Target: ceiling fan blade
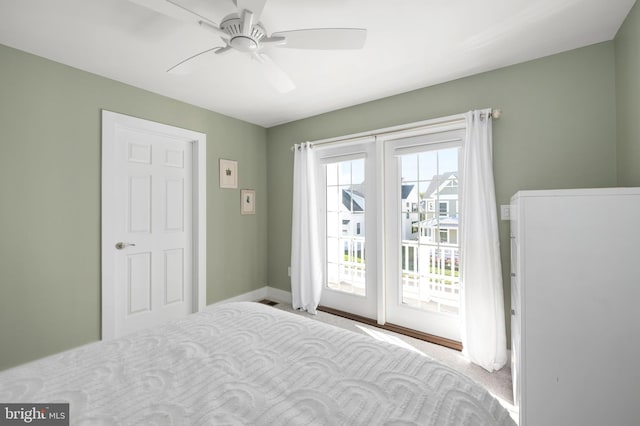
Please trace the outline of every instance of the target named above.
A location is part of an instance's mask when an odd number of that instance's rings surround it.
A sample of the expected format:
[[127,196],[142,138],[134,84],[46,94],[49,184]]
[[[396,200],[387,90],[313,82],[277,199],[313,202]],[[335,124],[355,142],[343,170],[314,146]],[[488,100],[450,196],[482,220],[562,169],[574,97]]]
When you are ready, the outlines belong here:
[[281,45],[286,43],[286,38],[284,37],[267,37],[260,40],[260,44],[263,45]]
[[169,17],[188,22],[193,22],[206,21],[213,23],[211,20],[194,12],[171,0],[128,0],[131,2],[155,11]]
[[254,21],[257,22],[259,21],[266,3],[266,0],[234,0],[239,12],[242,13],[242,11],[247,10],[252,12],[254,16]]
[[243,35],[247,36],[251,36],[252,28],[254,20],[254,13],[248,10],[244,10],[243,15],[242,27],[242,31]]
[[213,32],[222,38],[226,40],[230,39],[231,36],[227,33],[213,24],[210,23],[206,21],[199,21],[199,25],[204,28],[208,30]]
[[191,72],[190,62],[194,59],[210,52],[214,51],[218,54],[220,50],[226,49],[222,47],[215,47],[198,53],[187,58],[168,69],[167,72],[168,73],[179,75],[185,75]]
[[256,53],[252,56],[261,64],[261,69],[266,80],[272,86],[278,91],[282,93],[286,93],[295,89],[295,85],[286,72],[282,69],[266,55],[262,53]]
[[172,0],[129,0],[129,1],[169,17],[190,23],[197,23],[206,28],[213,31],[218,35],[224,38],[228,39],[229,35],[220,29],[216,23],[209,19],[183,6],[177,2]]
[[224,54],[234,49],[230,45],[226,45],[228,46],[218,48],[215,53],[218,54]]
[[279,32],[271,34],[271,37],[286,37],[286,42],[279,47],[302,49],[335,50],[333,49],[359,49],[363,47],[366,39],[367,29],[343,28],[320,28],[318,29],[305,29]]

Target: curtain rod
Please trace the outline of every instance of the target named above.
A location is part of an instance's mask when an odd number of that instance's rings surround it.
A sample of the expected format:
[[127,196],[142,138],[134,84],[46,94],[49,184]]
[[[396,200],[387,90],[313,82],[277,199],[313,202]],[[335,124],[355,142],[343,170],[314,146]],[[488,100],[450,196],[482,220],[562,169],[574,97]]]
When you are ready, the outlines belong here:
[[[387,136],[403,132],[422,130],[427,130],[430,128],[457,124],[463,122],[465,118],[463,113],[455,115],[406,124],[348,135],[318,140],[310,142],[312,146],[345,142],[357,143],[364,139],[377,136]],[[488,115],[494,119],[499,119],[502,114],[502,109],[493,109]],[[295,147],[293,146],[289,149],[293,151]],[[483,119],[485,114],[480,114]]]

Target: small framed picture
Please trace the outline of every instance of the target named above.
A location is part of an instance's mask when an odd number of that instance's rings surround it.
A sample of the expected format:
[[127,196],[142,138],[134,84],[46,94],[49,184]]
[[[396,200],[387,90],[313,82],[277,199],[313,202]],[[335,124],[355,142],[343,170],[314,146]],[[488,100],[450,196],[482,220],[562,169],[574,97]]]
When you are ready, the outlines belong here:
[[255,205],[255,190],[250,190],[246,189],[241,191],[241,214],[246,215],[256,214]]
[[238,180],[237,161],[222,159],[219,160],[220,174],[220,188],[227,188],[236,189],[238,186]]

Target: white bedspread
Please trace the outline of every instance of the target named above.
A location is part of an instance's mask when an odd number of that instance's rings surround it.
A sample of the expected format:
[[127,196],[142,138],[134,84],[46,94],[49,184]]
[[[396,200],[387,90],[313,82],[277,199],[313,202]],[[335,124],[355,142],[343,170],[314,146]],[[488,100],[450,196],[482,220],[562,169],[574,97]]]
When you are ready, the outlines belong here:
[[69,402],[71,425],[134,425],[157,424],[190,425],[296,425],[300,424],[335,425],[417,424],[422,425],[514,425],[507,411],[485,390],[464,376],[417,353],[319,322],[256,303],[231,303],[211,308],[182,320],[111,341],[94,343],[0,373],[0,402],[42,403]]

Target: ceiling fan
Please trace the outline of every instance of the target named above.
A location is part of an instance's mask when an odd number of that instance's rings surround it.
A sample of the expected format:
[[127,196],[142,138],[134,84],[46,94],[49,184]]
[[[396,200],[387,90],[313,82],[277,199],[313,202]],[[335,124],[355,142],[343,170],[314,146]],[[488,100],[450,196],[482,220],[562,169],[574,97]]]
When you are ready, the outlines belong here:
[[219,25],[210,19],[192,11],[175,0],[129,0],[132,2],[170,17],[197,24],[219,36],[226,45],[211,48],[187,58],[170,68],[168,72],[178,69],[197,57],[210,53],[223,54],[234,50],[249,54],[258,62],[267,81],[278,91],[287,92],[294,89],[295,85],[288,75],[263,51],[265,47],[271,46],[296,49],[318,49],[322,50],[345,49],[359,49],[364,46],[367,30],[358,28],[324,28],[304,29],[276,32],[268,34],[260,19],[267,0],[233,0],[238,11],[224,17]]

